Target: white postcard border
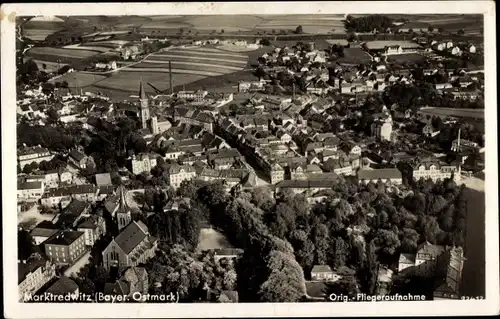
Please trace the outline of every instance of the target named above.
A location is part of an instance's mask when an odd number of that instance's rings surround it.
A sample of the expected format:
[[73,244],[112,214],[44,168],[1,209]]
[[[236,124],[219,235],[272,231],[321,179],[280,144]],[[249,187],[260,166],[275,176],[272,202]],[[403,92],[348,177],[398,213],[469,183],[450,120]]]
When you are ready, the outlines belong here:
[[[354,2],[294,2],[291,6],[283,2],[209,3],[120,3],[51,4],[47,3],[9,4],[1,6],[1,18],[2,147],[2,198],[4,266],[4,316],[11,318],[79,318],[176,317],[248,317],[281,316],[313,317],[328,316],[349,316],[476,315],[498,314],[500,308],[499,303],[498,242],[498,180],[496,86],[496,38],[495,3],[491,1],[387,1],[381,2],[358,1]],[[361,14],[375,13],[386,14],[394,13],[429,14],[443,13],[452,14],[484,14],[485,68],[486,177],[485,181],[486,267],[486,300],[417,302],[321,303],[197,304],[102,304],[27,304],[18,302],[17,271],[16,196],[16,168],[15,54],[15,34],[14,15],[27,15],[154,15],[168,14],[183,15],[237,14],[316,14],[356,13]]]

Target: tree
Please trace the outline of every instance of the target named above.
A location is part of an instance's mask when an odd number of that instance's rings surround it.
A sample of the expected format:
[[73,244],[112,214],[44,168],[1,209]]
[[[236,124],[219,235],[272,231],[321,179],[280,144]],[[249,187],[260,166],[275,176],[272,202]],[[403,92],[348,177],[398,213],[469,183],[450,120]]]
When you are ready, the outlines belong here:
[[296,259],[302,267],[304,269],[311,269],[314,262],[315,252],[315,248],[313,242],[309,239],[307,234],[304,230],[300,230],[296,229],[291,232],[289,238],[290,236],[290,242],[294,248]]
[[295,32],[297,34],[302,34],[303,32],[303,27],[300,25],[296,27]]
[[270,46],[271,44],[270,40],[266,38],[262,39],[261,39],[259,43],[261,45],[266,46]]
[[428,32],[433,32],[434,30],[435,29],[431,26],[428,27]]
[[420,237],[419,233],[415,230],[410,228],[404,228],[402,229],[400,239],[401,237],[401,247],[404,252],[413,252],[416,250]]
[[463,29],[459,29],[457,32],[458,35],[464,35],[465,34],[465,30]]
[[333,245],[334,249],[334,253],[332,263],[335,269],[339,267],[344,266],[349,258],[349,249],[350,249],[347,242],[345,241],[340,237],[336,237],[334,240],[334,244]]
[[255,77],[256,75],[259,79],[260,80],[266,76],[267,74],[267,72],[260,66],[256,69],[255,73]]
[[305,288],[305,281],[302,268],[293,257],[281,252],[276,251],[269,253],[269,259],[267,263],[267,267],[270,273],[265,282],[263,282],[258,293],[261,302],[297,302],[303,297],[306,291]]
[[438,31],[439,33],[443,33],[444,32],[444,28],[440,27],[439,26]]
[[378,248],[382,250],[382,252],[388,255],[393,255],[399,247],[400,245],[401,244],[397,234],[390,230],[380,229],[379,229],[376,234],[374,241]]

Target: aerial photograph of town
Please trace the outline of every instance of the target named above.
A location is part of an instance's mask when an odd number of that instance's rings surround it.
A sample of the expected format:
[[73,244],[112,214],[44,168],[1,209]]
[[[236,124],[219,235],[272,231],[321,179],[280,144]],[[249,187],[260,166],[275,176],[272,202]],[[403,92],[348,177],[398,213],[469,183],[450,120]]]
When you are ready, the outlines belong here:
[[485,299],[485,139],[484,16],[471,14],[342,14],[264,15],[16,16],[17,237],[18,301],[26,303],[77,302],[92,303],[231,303],[268,302],[403,301]]

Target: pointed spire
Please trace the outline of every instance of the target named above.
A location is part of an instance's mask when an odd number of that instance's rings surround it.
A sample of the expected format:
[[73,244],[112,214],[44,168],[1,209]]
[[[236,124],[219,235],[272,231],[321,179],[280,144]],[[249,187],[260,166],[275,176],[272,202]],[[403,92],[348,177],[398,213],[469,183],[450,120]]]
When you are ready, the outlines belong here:
[[119,189],[120,195],[120,205],[119,207],[120,211],[125,212],[129,209],[128,208],[126,202],[125,195],[125,191],[123,185],[120,185],[120,191]]
[[139,92],[139,99],[144,100],[148,99],[147,98],[144,88],[143,83],[141,78]]

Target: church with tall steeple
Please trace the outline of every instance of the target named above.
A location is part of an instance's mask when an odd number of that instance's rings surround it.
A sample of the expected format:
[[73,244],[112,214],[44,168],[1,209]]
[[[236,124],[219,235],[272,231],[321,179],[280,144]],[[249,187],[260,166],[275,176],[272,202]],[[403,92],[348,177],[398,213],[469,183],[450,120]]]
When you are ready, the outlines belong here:
[[147,96],[145,92],[142,80],[140,82],[139,92],[140,110],[140,117],[143,130],[144,129],[149,127],[149,121],[151,117],[150,114],[149,105],[149,101]]
[[130,209],[126,203],[125,195],[125,191],[123,186],[119,186],[120,201],[119,206],[117,211],[116,214],[116,218],[118,227],[118,231],[120,231],[130,224],[132,220],[131,214],[131,210]]

